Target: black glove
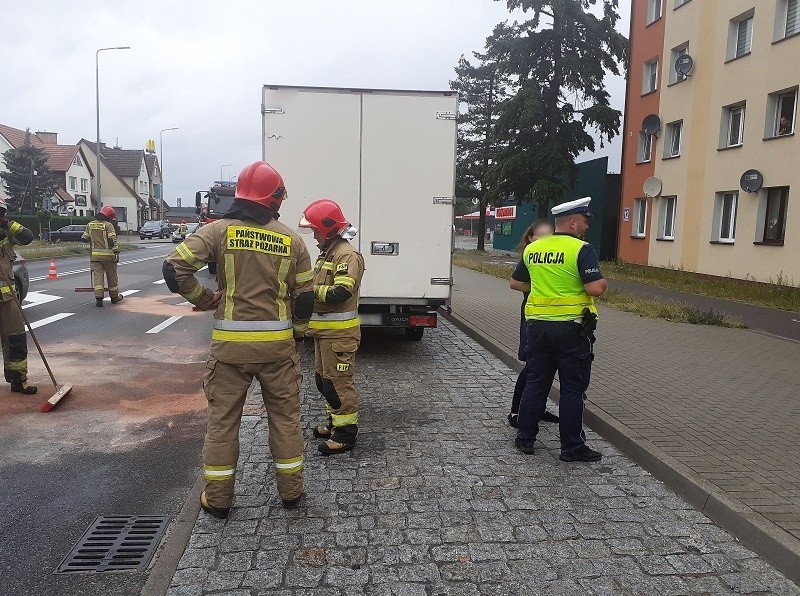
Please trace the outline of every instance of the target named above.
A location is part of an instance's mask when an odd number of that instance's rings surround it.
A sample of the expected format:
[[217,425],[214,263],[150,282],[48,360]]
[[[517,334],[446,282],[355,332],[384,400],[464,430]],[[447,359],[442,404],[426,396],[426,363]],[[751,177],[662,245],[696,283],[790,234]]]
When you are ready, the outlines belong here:
[[582,310],[582,317],[581,328],[579,333],[583,337],[594,341],[594,333],[597,323],[597,315],[589,310],[587,307]]

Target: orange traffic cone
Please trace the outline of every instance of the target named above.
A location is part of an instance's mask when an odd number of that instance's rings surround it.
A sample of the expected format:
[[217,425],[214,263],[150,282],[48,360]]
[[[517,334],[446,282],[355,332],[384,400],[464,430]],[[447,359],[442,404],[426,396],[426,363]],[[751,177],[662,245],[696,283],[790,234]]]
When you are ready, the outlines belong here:
[[47,277],[47,279],[57,279],[58,275],[56,269],[54,258],[51,258],[50,262],[49,273]]

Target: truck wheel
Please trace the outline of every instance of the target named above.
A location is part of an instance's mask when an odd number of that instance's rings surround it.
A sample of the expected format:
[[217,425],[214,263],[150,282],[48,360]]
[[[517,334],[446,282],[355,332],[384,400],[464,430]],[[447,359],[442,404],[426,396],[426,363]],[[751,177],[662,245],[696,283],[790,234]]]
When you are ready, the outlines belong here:
[[217,266],[216,262],[208,262],[208,270],[210,275],[215,275],[216,273]]
[[420,341],[423,337],[424,331],[424,327],[408,327],[404,329],[406,339],[414,341]]

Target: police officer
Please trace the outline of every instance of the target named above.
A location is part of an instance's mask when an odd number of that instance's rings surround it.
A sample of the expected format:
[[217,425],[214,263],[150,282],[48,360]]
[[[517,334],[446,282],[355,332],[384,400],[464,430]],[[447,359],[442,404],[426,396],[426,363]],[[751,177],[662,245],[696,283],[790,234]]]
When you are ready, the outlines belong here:
[[95,218],[87,225],[81,239],[91,243],[90,264],[97,308],[103,306],[104,289],[105,277],[107,279],[111,304],[123,301],[123,296],[119,293],[117,267],[119,259],[119,251],[116,232],[112,223],[116,218],[116,213],[112,206],[103,206]]
[[7,203],[0,195],[0,337],[2,345],[5,378],[11,385],[11,391],[30,395],[37,393],[37,387],[27,383],[27,341],[25,329],[19,305],[14,303],[17,299],[13,268],[16,255],[14,245],[28,245],[33,239],[33,233],[19,223],[6,219]]
[[[285,508],[297,507],[303,494],[303,460],[304,444],[300,423],[300,360],[293,337],[303,337],[313,306],[313,276],[308,250],[298,234],[277,221],[278,212],[286,195],[283,179],[269,163],[260,161],[247,166],[238,177],[233,205],[223,218],[203,226],[177,246],[164,262],[163,271],[167,286],[202,310],[215,309],[211,348],[204,381],[204,388],[209,405],[209,419],[203,451],[205,490],[201,496],[201,507],[213,516],[223,518],[228,516],[234,497],[234,480],[239,451],[239,427],[246,395],[254,377],[260,382],[269,423],[269,446],[276,469],[277,489]],[[219,290],[215,292],[200,285],[194,274],[209,261],[216,262]]]
[[327,420],[312,431],[315,437],[324,439],[317,448],[324,456],[349,451],[355,446],[358,429],[358,396],[354,382],[355,357],[360,343],[360,321],[358,315],[359,291],[364,270],[364,258],[347,242],[358,233],[345,218],[338,204],[328,199],[321,199],[310,204],[304,211],[299,225],[302,230],[311,230],[321,252],[314,268],[314,312],[310,321],[308,335],[314,337],[315,355],[315,379],[318,390],[326,400]]
[[555,218],[555,234],[539,239],[527,246],[523,253],[524,270],[518,266],[512,277],[512,289],[530,292],[525,308],[529,351],[527,363],[528,376],[519,411],[519,428],[515,444],[522,453],[532,454],[548,396],[556,371],[560,380],[559,426],[561,445],[560,459],[569,462],[578,461],[597,462],[603,455],[587,446],[582,428],[583,409],[590,378],[594,323],[597,313],[593,298],[602,295],[607,288],[607,282],[601,274],[597,255],[592,245],[582,240],[589,227],[589,197],[554,206],[551,211]]

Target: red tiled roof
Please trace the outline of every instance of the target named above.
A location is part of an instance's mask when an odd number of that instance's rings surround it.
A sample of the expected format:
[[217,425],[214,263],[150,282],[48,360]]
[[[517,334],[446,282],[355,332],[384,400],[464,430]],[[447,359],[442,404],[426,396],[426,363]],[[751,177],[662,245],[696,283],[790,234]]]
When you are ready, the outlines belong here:
[[[78,151],[78,145],[54,145],[45,143],[35,134],[30,132],[30,142],[32,146],[43,149],[48,155],[48,165],[53,172],[66,172],[71,165],[74,158]],[[0,124],[0,133],[15,149],[25,144],[26,131]]]
[[60,187],[56,190],[56,194],[63,202],[70,203],[74,202],[74,198],[62,187]]

